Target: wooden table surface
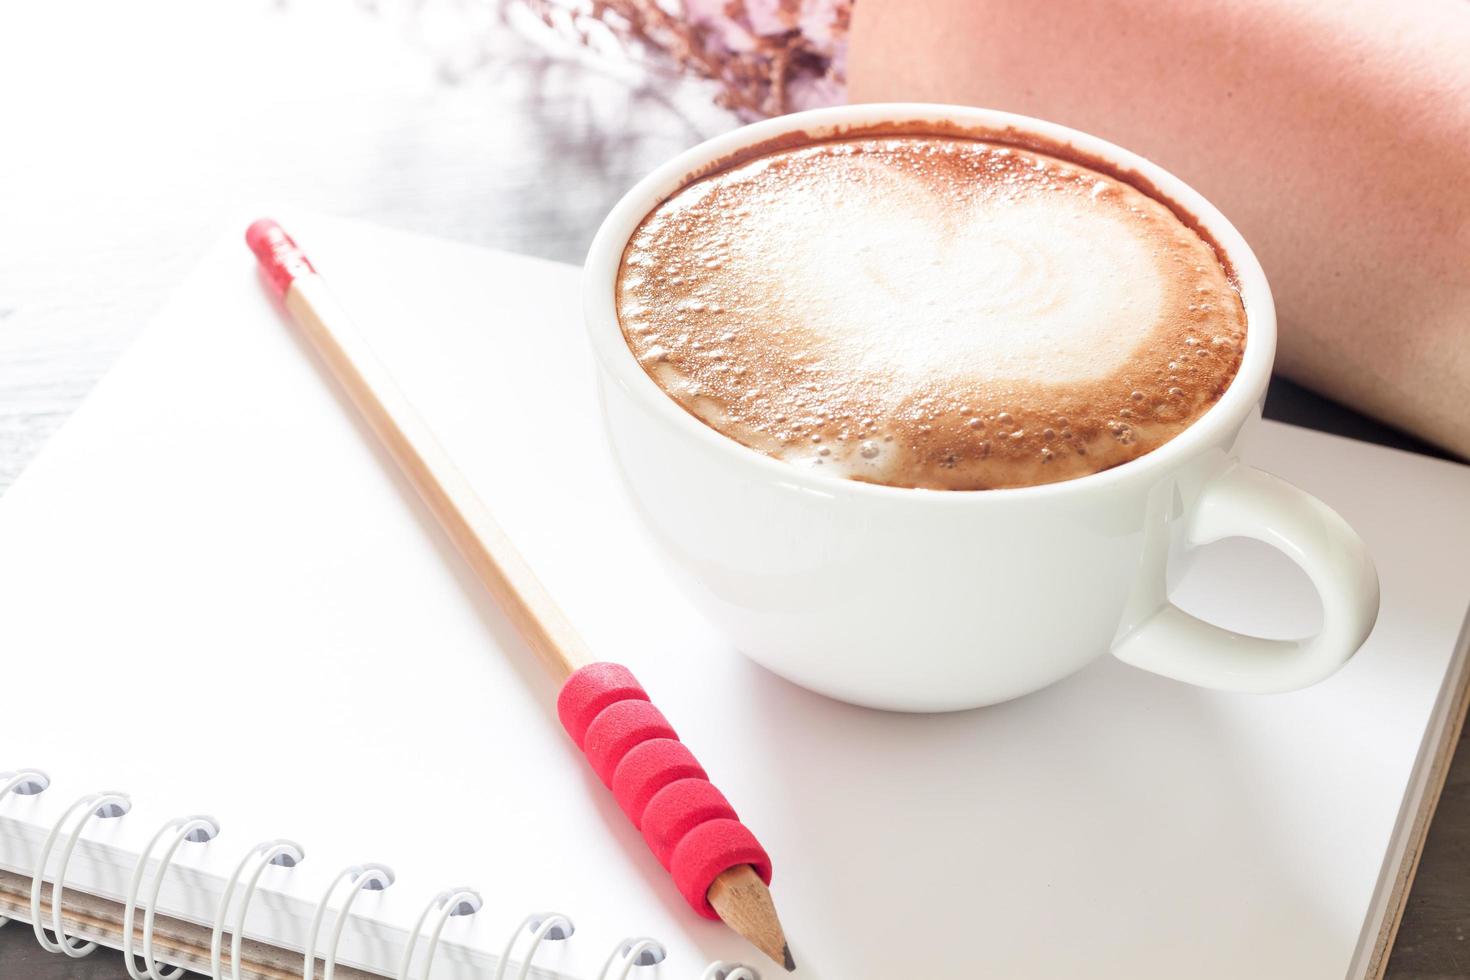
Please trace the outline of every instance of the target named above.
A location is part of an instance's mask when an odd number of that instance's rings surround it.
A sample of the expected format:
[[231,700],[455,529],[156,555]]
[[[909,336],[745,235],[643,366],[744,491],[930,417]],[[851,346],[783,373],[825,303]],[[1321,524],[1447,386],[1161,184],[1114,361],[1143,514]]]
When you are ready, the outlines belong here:
[[[702,86],[647,73],[611,59],[591,59],[529,27],[504,23],[493,0],[245,1],[230,5],[167,0],[123,4],[68,1],[0,6],[0,493],[112,365],[206,246],[273,201],[574,263],[580,259],[601,217],[626,187],[672,153],[735,124]],[[1470,977],[1470,875],[1470,753],[1460,752],[1435,819],[1387,975],[1395,980]],[[0,930],[0,978],[112,980],[126,976],[116,953],[99,953],[84,962],[44,953],[21,922]],[[1268,416],[1419,451],[1427,448],[1280,380],[1272,386]]]

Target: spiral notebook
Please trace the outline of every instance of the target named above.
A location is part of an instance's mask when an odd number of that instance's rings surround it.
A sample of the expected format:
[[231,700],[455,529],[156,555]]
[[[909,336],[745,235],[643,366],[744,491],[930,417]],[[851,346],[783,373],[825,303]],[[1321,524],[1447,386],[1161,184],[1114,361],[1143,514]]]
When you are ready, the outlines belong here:
[[[0,502],[0,768],[39,767],[0,796],[0,912],[28,929],[31,884],[49,836],[41,912],[59,881],[67,935],[118,946],[128,904],[157,961],[206,969],[216,920],[224,961],[238,932],[243,977],[298,977],[317,911],[316,954],[335,949],[338,976],[422,976],[432,939],[434,980],[507,977],[771,980],[782,973],[718,924],[695,918],[555,722],[552,686],[276,310],[233,226],[122,362]],[[978,712],[926,717],[871,712],[810,695],[749,664],[681,601],[642,535],[604,447],[571,267],[305,215],[283,215],[397,378],[594,648],[633,667],[774,857],[774,892],[803,978],[1354,978],[1378,974],[1464,707],[1467,584],[1454,556],[1470,553],[1470,470],[1267,422],[1254,435],[1249,457],[1327,499],[1361,531],[1380,565],[1384,612],[1370,643],[1341,673],[1307,692],[1264,697],[1213,694],[1103,660],[1045,692]],[[1236,627],[1276,636],[1309,632],[1319,614],[1308,586],[1279,555],[1245,542],[1206,550],[1175,591],[1181,603]]]

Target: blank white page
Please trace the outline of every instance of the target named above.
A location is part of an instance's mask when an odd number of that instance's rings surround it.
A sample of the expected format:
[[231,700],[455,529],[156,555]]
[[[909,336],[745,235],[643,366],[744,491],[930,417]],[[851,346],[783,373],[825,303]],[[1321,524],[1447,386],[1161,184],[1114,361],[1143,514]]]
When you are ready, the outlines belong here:
[[[1376,934],[1375,893],[1456,648],[1470,591],[1455,557],[1470,553],[1470,470],[1271,423],[1256,431],[1247,457],[1326,499],[1363,534],[1382,573],[1383,613],[1370,643],[1341,673],[1308,691],[1278,696],[1221,695],[1145,674],[1105,657],[1075,677],[1017,702],[943,717],[887,714],[836,703],[794,687],[744,660],[679,598],[625,501],[604,441],[579,312],[576,268],[302,215],[288,224],[446,446],[599,655],[631,666],[775,860],[775,894],[803,977],[1344,978],[1365,930]],[[319,889],[346,862],[380,860],[398,869],[397,884],[358,903],[368,920],[348,931],[344,959],[392,972],[405,930],[434,891],[467,883],[485,892],[485,910],[450,925],[435,977],[484,968],[525,912],[559,909],[578,923],[574,938],[546,947],[535,963],[565,976],[590,977],[621,937],[648,935],[665,941],[670,959],[636,977],[695,978],[708,959],[746,960],[770,978],[780,972],[721,927],[695,917],[555,721],[554,689],[263,290],[234,228],[147,333],[0,503],[0,643],[8,682],[0,715],[0,767],[42,766],[55,778],[45,795],[0,802],[0,865],[29,872],[45,827],[80,792],[117,787],[134,793],[134,812],[92,828],[68,879],[119,896],[143,841],[167,818],[200,810],[218,815],[224,833],[209,845],[184,845],[161,904],[206,920],[223,877],[257,839],[285,835],[304,843],[308,859],[294,871],[271,871],[251,929],[295,945]],[[1283,558],[1256,546],[1211,548],[1178,591],[1181,601],[1235,626],[1274,636],[1309,631],[1318,613],[1308,586]]]

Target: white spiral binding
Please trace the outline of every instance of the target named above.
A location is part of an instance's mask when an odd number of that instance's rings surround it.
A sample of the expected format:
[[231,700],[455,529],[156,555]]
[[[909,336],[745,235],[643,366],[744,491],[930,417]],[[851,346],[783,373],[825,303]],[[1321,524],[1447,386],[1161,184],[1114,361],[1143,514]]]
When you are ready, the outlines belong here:
[[569,938],[575,931],[575,926],[569,918],[559,913],[549,912],[528,914],[510,935],[500,954],[493,980],[504,980],[510,959],[510,955],[517,940],[527,929],[531,930],[531,941],[522,956],[522,965],[515,980],[526,980],[536,951],[543,941],[560,941]]
[[[40,945],[51,952],[62,952],[73,958],[84,957],[96,948],[96,942],[82,942],[74,945],[63,929],[61,909],[67,865],[83,830],[93,818],[110,819],[124,816],[132,806],[127,794],[111,792],[86,794],[71,804],[55,822],[42,847],[33,876],[30,905],[33,930]],[[64,847],[52,891],[52,930],[56,938],[54,942],[46,936],[41,913],[41,897],[46,868],[50,854],[66,822],[75,813],[84,807],[87,811],[77,822]]]
[[[95,950],[97,943],[77,941],[64,932],[61,913],[66,869],[82,833],[91,820],[121,817],[132,808],[127,793],[90,793],[74,801],[55,822],[43,844],[32,881],[30,901],[32,924],[38,941],[46,950],[80,958]],[[173,819],[154,834],[137,861],[126,901],[122,933],[125,964],[133,980],[178,980],[184,969],[158,966],[152,954],[154,915],[162,883],[176,851],[185,842],[207,842],[219,834],[219,823],[207,815]],[[211,937],[211,977],[223,980],[223,931],[235,889],[245,880],[231,936],[231,980],[241,980],[241,946],[248,907],[266,867],[293,867],[305,859],[304,850],[294,842],[282,839],[259,843],[242,858],[227,883],[216,910]],[[332,897],[344,879],[353,883],[339,908],[324,961],[323,980],[333,979],[338,946],[355,900],[363,890],[383,890],[395,882],[392,870],[380,863],[349,866],[333,879],[316,907],[303,956],[303,980],[314,980],[317,941]],[[477,913],[483,905],[480,893],[468,887],[442,890],[425,907],[414,926],[399,965],[397,980],[411,980],[412,958],[430,916],[435,916],[428,934],[421,979],[429,980],[440,937],[450,918]],[[509,937],[498,960],[493,980],[505,980],[514,946],[524,932],[531,935],[515,980],[527,980],[537,950],[543,942],[566,940],[576,929],[569,917],[552,912],[528,915]],[[598,974],[598,980],[628,980],[634,968],[662,961],[667,953],[655,939],[627,937],[611,951]],[[144,916],[141,971],[135,960],[133,926],[140,891],[152,851],[171,830],[174,836],[160,858]],[[55,941],[46,936],[41,911],[41,896],[49,857],[69,820],[80,810],[86,811],[74,825],[63,848],[52,892],[51,927]],[[50,778],[39,769],[0,772],[0,803],[9,795],[36,795],[50,787]],[[706,966],[699,980],[761,980],[758,971],[743,964],[715,961]],[[10,920],[0,915],[0,926]]]
[[290,868],[300,863],[306,857],[301,846],[289,840],[278,839],[260,843],[250,850],[236,867],[225,887],[216,910],[211,937],[211,980],[223,980],[221,957],[224,925],[234,891],[247,868],[254,864],[241,897],[231,941],[231,980],[241,980],[241,945],[246,917],[251,899],[265,869],[272,866]]
[[433,898],[421,913],[412,930],[401,959],[396,980],[410,980],[410,971],[413,954],[429,915],[437,910],[437,914],[426,949],[422,974],[423,980],[430,980],[433,961],[442,932],[450,917],[473,915],[484,905],[481,895],[472,888],[462,887],[442,891]]
[[[5,780],[0,787],[0,803],[10,794],[25,796],[39,794],[50,786],[50,778],[43,771],[35,769],[24,769],[17,771],[8,771],[0,772],[0,780]],[[0,927],[11,921],[9,917],[0,914]]]
[[[164,878],[176,852],[184,842],[205,843],[215,838],[219,832],[219,823],[210,816],[198,815],[173,819],[160,828],[149,841],[137,860],[126,899],[122,931],[124,964],[132,980],[174,980],[186,972],[182,967],[158,967],[153,954],[153,932],[157,902]],[[135,962],[134,945],[134,924],[139,894],[152,852],[162,839],[172,831],[173,836],[159,860],[159,867],[153,881],[144,915],[142,945],[143,969],[139,969]]]
[[49,787],[50,779],[46,773],[37,769],[24,769],[16,771],[8,771],[0,772],[0,779],[5,781],[0,787],[0,801],[12,793],[23,796],[39,794]]
[[742,964],[715,961],[709,964],[699,980],[760,980],[760,974],[752,968]]
[[337,950],[353,904],[362,891],[369,890],[381,891],[392,885],[396,877],[391,869],[381,864],[352,865],[340,871],[325,891],[315,910],[304,954],[303,980],[314,980],[316,951],[316,944],[324,917],[333,894],[344,880],[350,880],[352,885],[340,907],[324,960],[323,980],[333,980]]
[[598,980],[614,980],[609,971],[621,963],[621,971],[616,974],[615,980],[626,980],[635,966],[652,965],[660,962],[666,957],[666,952],[661,944],[654,940],[645,937],[641,938],[629,937],[619,942],[610,952],[598,974]]

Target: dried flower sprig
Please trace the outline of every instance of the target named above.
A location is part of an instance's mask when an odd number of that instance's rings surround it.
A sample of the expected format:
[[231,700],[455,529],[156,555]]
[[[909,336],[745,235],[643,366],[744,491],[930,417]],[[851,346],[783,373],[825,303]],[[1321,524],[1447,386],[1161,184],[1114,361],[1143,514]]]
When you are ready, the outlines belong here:
[[748,119],[842,102],[845,86],[845,59],[851,0],[668,0],[512,0],[528,8],[549,26],[592,47],[599,37],[609,38],[632,57],[668,66],[681,73],[709,79],[719,86],[718,102]]

